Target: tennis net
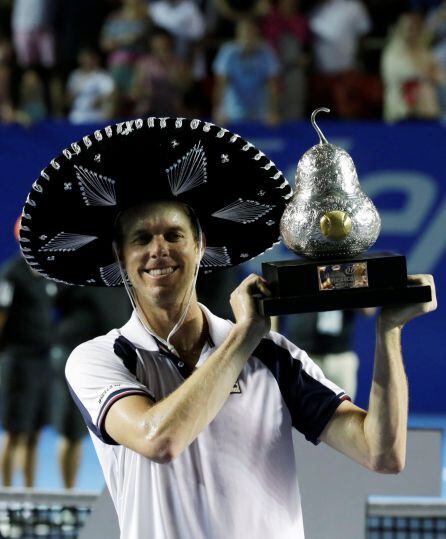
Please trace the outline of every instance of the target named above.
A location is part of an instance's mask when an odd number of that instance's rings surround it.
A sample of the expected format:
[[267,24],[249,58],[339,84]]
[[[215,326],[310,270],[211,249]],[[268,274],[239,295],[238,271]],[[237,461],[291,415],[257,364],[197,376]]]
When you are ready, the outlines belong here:
[[1,488],[0,493],[0,538],[41,539],[47,538],[56,539],[68,538],[72,539],[77,538],[80,530],[85,523],[99,494],[84,492],[74,492],[62,490],[56,491],[45,491],[23,488]]
[[374,496],[368,498],[367,509],[367,539],[446,539],[446,500],[437,498],[407,498],[379,497]]

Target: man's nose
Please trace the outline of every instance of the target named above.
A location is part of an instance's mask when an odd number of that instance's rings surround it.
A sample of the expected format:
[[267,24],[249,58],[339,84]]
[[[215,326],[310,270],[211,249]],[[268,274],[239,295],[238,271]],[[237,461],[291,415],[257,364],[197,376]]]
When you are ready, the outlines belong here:
[[167,242],[164,237],[160,236],[154,236],[150,244],[150,258],[156,258],[168,255],[168,246]]

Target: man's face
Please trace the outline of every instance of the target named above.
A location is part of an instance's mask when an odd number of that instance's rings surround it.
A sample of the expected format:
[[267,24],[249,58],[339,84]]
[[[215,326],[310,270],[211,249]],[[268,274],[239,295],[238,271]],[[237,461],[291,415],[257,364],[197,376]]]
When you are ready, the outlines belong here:
[[155,35],[152,39],[150,45],[151,53],[161,58],[167,58],[171,56],[172,50],[172,45],[169,37],[162,35]]
[[237,40],[240,45],[244,51],[249,53],[253,51],[256,47],[258,43],[259,39],[259,34],[258,29],[254,22],[247,20],[243,20],[238,23],[236,31],[237,36]]
[[99,64],[99,60],[97,56],[89,51],[81,51],[78,58],[79,64],[81,68],[85,70],[90,71],[97,68]]
[[193,231],[191,222],[184,207],[180,204],[168,202],[161,202],[153,204],[139,206],[127,211],[121,218],[123,237],[121,252],[125,268],[138,297],[147,303],[162,307],[177,304],[183,300],[193,278],[196,265],[198,261],[198,248]]

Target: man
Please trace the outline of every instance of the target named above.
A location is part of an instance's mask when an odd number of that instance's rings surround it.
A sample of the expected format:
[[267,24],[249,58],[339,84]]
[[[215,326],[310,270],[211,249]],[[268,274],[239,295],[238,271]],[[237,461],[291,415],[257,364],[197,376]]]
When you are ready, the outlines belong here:
[[217,123],[252,120],[261,121],[274,125],[278,123],[278,89],[279,63],[274,52],[270,46],[261,39],[259,27],[255,21],[248,19],[237,22],[236,33],[236,39],[222,45],[215,59],[213,69],[216,76],[213,100],[213,115]]
[[[37,448],[40,430],[47,422],[48,391],[50,375],[49,352],[52,340],[53,322],[53,306],[57,288],[55,284],[44,279],[27,265],[22,257],[16,255],[3,265],[0,272],[0,344],[1,390],[0,395],[1,423],[5,432],[1,457],[1,462],[4,486],[12,486],[16,465],[23,475],[23,482],[26,487],[34,487],[37,456]],[[19,220],[17,221],[14,232],[18,241]]]
[[314,62],[314,74],[311,81],[310,96],[311,103],[324,103],[331,109],[330,102],[340,118],[365,117],[368,111],[367,103],[361,92],[363,84],[370,85],[370,81],[365,82],[358,68],[357,55],[361,40],[371,30],[371,20],[364,3],[360,0],[319,0],[309,14],[309,25],[313,40]]
[[88,48],[84,48],[78,54],[79,67],[70,73],[68,78],[66,87],[67,101],[70,105],[69,120],[75,124],[90,123],[103,121],[112,116],[115,87],[115,84],[110,74],[101,67],[99,53],[93,49]]
[[[238,538],[245,537],[289,539],[304,536],[291,432],[293,425],[315,444],[321,440],[372,470],[394,474],[404,467],[407,413],[407,389],[400,349],[401,327],[413,317],[435,308],[435,303],[383,310],[378,320],[375,372],[368,413],[352,404],[341,388],[329,381],[305,353],[277,333],[270,332],[270,320],[258,314],[252,293],[270,294],[267,283],[258,275],[250,275],[230,295],[235,324],[218,318],[196,300],[195,285],[198,268],[228,267],[265,250],[265,244],[278,237],[277,220],[291,191],[282,176],[260,151],[226,130],[194,120],[151,118],[104,129],[73,147],[76,157],[68,149],[43,172],[25,207],[28,230],[22,230],[21,243],[40,272],[78,284],[118,284],[122,279],[136,308],[127,325],[77,347],[70,357],[66,369],[68,383],[90,430],[119,519],[122,538]],[[60,191],[60,180],[79,179],[79,194]],[[109,265],[112,241],[120,261]],[[48,215],[49,202],[64,210]],[[433,284],[431,276],[421,276],[416,281]],[[51,228],[51,237],[42,232]]]

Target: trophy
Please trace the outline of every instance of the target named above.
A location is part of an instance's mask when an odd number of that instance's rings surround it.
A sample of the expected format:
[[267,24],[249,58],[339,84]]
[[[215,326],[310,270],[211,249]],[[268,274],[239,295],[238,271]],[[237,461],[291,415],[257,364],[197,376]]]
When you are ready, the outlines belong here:
[[378,212],[372,201],[361,189],[353,160],[344,149],[329,143],[316,123],[316,115],[320,112],[331,112],[326,108],[319,108],[312,113],[311,122],[319,136],[320,141],[303,155],[298,164],[295,179],[295,191],[284,212],[281,221],[281,236],[287,247],[301,257],[295,260],[275,261],[262,263],[263,275],[271,285],[272,297],[256,297],[259,312],[265,315],[273,315],[320,311],[338,310],[431,301],[431,291],[429,286],[409,284],[407,279],[406,258],[402,255],[390,252],[365,253],[375,242],[379,235],[381,222]]

